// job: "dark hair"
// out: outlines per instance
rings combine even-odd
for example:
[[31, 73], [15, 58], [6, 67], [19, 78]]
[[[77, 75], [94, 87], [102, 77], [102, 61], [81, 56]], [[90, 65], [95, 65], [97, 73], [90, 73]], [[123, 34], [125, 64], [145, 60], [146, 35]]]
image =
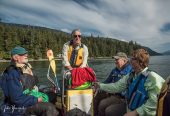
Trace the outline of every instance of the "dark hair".
[[132, 57], [133, 57], [138, 61], [140, 66], [142, 67], [140, 68], [144, 68], [143, 69], [149, 65], [149, 53], [144, 49], [138, 49], [134, 51], [133, 50]]

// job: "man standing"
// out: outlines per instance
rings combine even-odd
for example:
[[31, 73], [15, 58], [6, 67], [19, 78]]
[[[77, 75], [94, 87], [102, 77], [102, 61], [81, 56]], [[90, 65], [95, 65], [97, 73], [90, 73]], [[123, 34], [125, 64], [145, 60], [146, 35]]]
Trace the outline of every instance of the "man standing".
[[82, 44], [81, 41], [81, 33], [79, 29], [75, 29], [74, 31], [73, 29], [71, 36], [72, 34], [73, 39], [64, 44], [62, 52], [63, 61], [63, 65], [65, 69], [69, 70], [73, 70], [71, 69], [77, 67], [82, 67], [82, 68], [87, 66], [88, 52], [88, 47], [87, 49], [86, 45]]

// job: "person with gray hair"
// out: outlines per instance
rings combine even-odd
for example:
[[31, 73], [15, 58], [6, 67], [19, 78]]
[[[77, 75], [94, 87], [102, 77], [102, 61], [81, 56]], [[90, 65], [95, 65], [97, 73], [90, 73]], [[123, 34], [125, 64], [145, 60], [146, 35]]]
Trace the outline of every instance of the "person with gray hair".
[[[34, 88], [36, 83], [35, 76], [34, 76], [32, 71], [31, 66], [28, 62], [28, 52], [25, 48], [18, 46], [14, 48], [13, 48], [11, 52], [11, 62], [10, 64], [5, 70], [2, 74], [2, 76], [0, 79], [0, 84], [4, 95], [4, 99], [3, 102], [0, 107], [1, 112], [0, 113], [1, 116], [11, 116], [40, 115], [47, 115], [45, 116], [57, 115], [59, 114], [54, 105], [46, 101], [44, 101], [44, 96], [47, 96], [43, 93], [38, 92], [35, 88]], [[35, 94], [30, 93], [33, 89], [36, 91], [33, 91]], [[25, 93], [26, 89], [30, 92], [26, 93]]]
[[165, 80], [160, 75], [153, 71], [149, 69], [149, 58], [150, 56], [147, 50], [146, 50], [142, 48], [140, 49], [134, 50], [130, 59], [130, 62], [132, 66], [134, 71], [129, 74], [130, 75], [125, 75], [125, 76], [115, 83], [106, 84], [104, 83], [94, 83], [95, 87], [99, 87], [99, 89], [105, 91], [109, 93], [116, 93], [124, 91], [126, 91], [125, 100], [126, 98], [127, 108], [127, 112], [123, 113], [125, 114], [119, 115], [122, 113], [120, 109], [122, 107], [113, 107], [109, 115], [108, 113], [107, 116], [114, 116], [112, 115], [119, 116], [145, 116], [154, 116], [156, 115], [158, 95], [160, 94], [160, 91]]
[[[111, 94], [107, 92], [103, 91], [100, 91], [96, 96], [94, 99], [94, 107], [95, 115], [103, 116], [107, 115], [112, 114], [112, 109], [115, 107], [119, 107], [119, 111], [120, 109], [122, 112], [122, 114], [126, 112], [126, 103], [124, 98], [125, 92], [115, 93], [117, 94]], [[106, 80], [103, 83], [107, 84], [112, 83], [114, 83], [118, 81], [126, 75], [132, 72], [132, 67], [129, 62], [126, 53], [122, 52], [118, 52], [115, 56], [111, 57], [115, 60], [114, 61], [116, 67], [112, 69], [111, 73], [110, 74]]]
[[81, 39], [81, 34], [80, 29], [74, 29], [71, 34], [71, 35], [73, 38], [73, 39], [69, 41], [64, 44], [62, 52], [63, 64], [64, 68], [68, 70], [72, 70], [72, 68], [81, 67], [82, 67], [82, 68], [87, 66], [88, 53], [88, 49], [86, 45], [82, 44], [81, 40], [82, 38]]

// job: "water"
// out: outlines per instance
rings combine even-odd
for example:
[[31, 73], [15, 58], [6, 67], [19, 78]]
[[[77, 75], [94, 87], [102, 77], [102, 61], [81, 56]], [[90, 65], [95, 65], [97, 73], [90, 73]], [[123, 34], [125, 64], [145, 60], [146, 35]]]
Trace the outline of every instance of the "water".
[[155, 71], [164, 78], [166, 79], [170, 74], [170, 60], [169, 62], [170, 58], [170, 54], [169, 56], [153, 56], [151, 57], [149, 65], [150, 69], [154, 70]]
[[[103, 81], [109, 74], [114, 66], [115, 66], [114, 63], [113, 59], [100, 59], [96, 60], [89, 60], [88, 62], [90, 67], [93, 68], [96, 74], [97, 78], [99, 81]], [[170, 75], [170, 61], [169, 63], [170, 56], [152, 56], [150, 59], [150, 63], [149, 65], [150, 69], [155, 71], [162, 76], [162, 77], [167, 78], [168, 75]], [[35, 61], [30, 63], [33, 67], [35, 72], [39, 79], [39, 83], [41, 84], [45, 84], [49, 85], [50, 83], [47, 79], [47, 73], [49, 62], [47, 61]], [[61, 68], [62, 66], [61, 61], [56, 61], [57, 67], [57, 76], [60, 81], [62, 77], [61, 74]], [[2, 73], [2, 72], [9, 63], [5, 62], [0, 62], [0, 73]], [[52, 77], [53, 77], [52, 73], [51, 76]], [[2, 96], [1, 92], [0, 95], [1, 96]]]
[[[102, 80], [108, 76], [114, 66], [115, 66], [114, 63], [113, 59], [99, 59], [95, 60], [89, 60], [88, 62], [89, 66], [93, 68], [97, 76], [97, 79], [102, 81]], [[166, 78], [169, 74], [170, 76], [170, 56], [152, 56], [151, 58], [150, 56], [150, 61], [149, 65], [150, 69], [155, 71], [163, 77]], [[33, 61], [35, 62], [30, 62], [30, 63], [33, 67], [34, 68], [34, 72], [36, 72], [36, 75], [41, 79], [39, 80], [43, 83], [48, 83], [43, 81], [47, 80], [46, 79], [46, 76], [48, 68], [49, 62], [47, 61]], [[57, 77], [60, 78], [61, 78], [61, 68], [62, 66], [61, 61], [56, 61], [57, 69]], [[2, 72], [9, 63], [7, 62], [0, 62], [0, 75]]]

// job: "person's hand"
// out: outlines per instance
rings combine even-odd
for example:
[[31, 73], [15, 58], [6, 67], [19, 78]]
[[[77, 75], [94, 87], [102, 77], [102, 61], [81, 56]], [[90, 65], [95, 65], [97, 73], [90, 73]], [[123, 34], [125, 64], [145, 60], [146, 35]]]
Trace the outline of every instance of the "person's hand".
[[98, 82], [93, 82], [92, 84], [94, 93], [96, 93], [100, 88], [100, 83]]
[[92, 84], [94, 97], [95, 97], [100, 89], [100, 87], [99, 82], [93, 82]]
[[128, 112], [125, 114], [123, 115], [126, 116], [138, 116], [139, 115], [135, 109], [134, 111]]
[[70, 66], [67, 66], [65, 67], [69, 70], [70, 70], [74, 69]]
[[43, 101], [41, 96], [40, 98], [39, 96], [38, 101], [38, 103]]
[[93, 82], [92, 84], [95, 89], [101, 88], [100, 87], [100, 82]]

